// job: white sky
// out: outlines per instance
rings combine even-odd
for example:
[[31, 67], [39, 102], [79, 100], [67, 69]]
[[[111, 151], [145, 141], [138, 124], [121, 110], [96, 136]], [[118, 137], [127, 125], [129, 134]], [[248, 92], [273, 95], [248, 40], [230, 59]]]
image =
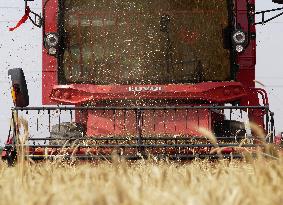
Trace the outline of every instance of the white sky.
[[[7, 138], [10, 118], [10, 108], [12, 105], [10, 94], [9, 83], [7, 75], [8, 69], [18, 67], [23, 68], [27, 79], [30, 95], [30, 104], [36, 106], [41, 105], [41, 67], [42, 63], [41, 56], [41, 29], [36, 28], [29, 22], [22, 26], [17, 30], [13, 32], [8, 32], [8, 27], [14, 26], [24, 13], [24, 0], [0, 0], [0, 88], [0, 131], [0, 139], [2, 142]], [[266, 85], [270, 100], [271, 109], [275, 112], [275, 116], [277, 131], [283, 131], [283, 58], [282, 54], [283, 46], [283, 16], [266, 25], [257, 27], [257, 65], [256, 70], [257, 80]], [[262, 10], [281, 6], [272, 3], [272, 0], [257, 0], [256, 10]], [[41, 12], [41, 4], [42, 0], [36, 0], [30, 3], [30, 7], [36, 11]]]

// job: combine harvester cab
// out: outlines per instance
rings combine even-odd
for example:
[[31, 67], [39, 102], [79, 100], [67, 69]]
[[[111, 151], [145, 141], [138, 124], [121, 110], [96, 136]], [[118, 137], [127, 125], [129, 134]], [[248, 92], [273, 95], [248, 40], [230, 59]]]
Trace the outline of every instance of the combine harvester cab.
[[[196, 158], [242, 157], [241, 149], [253, 150], [264, 143], [274, 143], [274, 120], [269, 108], [268, 97], [266, 91], [255, 87], [256, 41], [256, 25], [266, 23], [281, 14], [267, 20], [264, 14], [282, 10], [282, 8], [255, 13], [255, 0], [221, 0], [217, 1], [197, 0], [164, 1], [150, 0], [129, 0], [115, 1], [83, 0], [79, 1], [67, 0], [43, 0], [43, 18], [31, 11], [26, 3], [26, 15], [35, 25], [43, 27], [42, 103], [46, 107], [29, 107], [27, 87], [22, 69], [13, 69], [9, 71], [12, 82], [12, 94], [15, 106], [12, 110], [12, 123], [8, 139], [2, 157], [10, 162], [15, 160], [19, 145], [23, 146], [24, 154], [31, 159], [53, 159], [59, 156], [68, 159], [73, 158], [89, 160], [102, 159], [111, 159], [113, 153], [133, 160], [151, 157], [187, 160]], [[255, 22], [256, 14], [262, 14], [262, 22]], [[249, 122], [258, 127], [258, 131], [250, 130]], [[29, 120], [29, 131], [26, 123], [25, 119]], [[273, 1], [282, 5], [282, 0]]]

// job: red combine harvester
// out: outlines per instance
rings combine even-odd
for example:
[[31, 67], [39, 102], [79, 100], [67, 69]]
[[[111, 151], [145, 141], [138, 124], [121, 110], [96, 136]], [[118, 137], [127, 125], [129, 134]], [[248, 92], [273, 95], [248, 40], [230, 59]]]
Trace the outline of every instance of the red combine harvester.
[[[12, 110], [12, 123], [9, 135], [2, 157], [11, 163], [16, 159], [18, 143], [22, 143], [22, 135], [26, 136], [24, 144], [26, 157], [40, 160], [60, 156], [68, 159], [73, 157], [87, 160], [110, 159], [113, 152], [128, 159], [137, 159], [152, 157], [185, 160], [196, 158], [241, 157], [239, 146], [252, 149], [261, 145], [261, 138], [247, 126], [248, 122], [253, 122], [270, 135], [266, 137], [267, 143], [274, 143], [274, 123], [273, 114], [269, 109], [267, 91], [255, 87], [256, 43], [256, 25], [266, 23], [283, 14], [266, 19], [266, 14], [277, 11], [281, 12], [283, 8], [255, 12], [255, 0], [161, 0], [123, 0], [119, 1], [107, 0], [43, 0], [43, 17], [31, 11], [26, 1], [26, 14], [14, 29], [29, 18], [35, 26], [43, 27], [42, 103], [46, 107], [29, 107], [28, 90], [22, 68], [9, 70], [12, 82], [12, 94], [15, 106]], [[36, 127], [29, 126], [30, 132], [48, 133], [48, 136], [27, 133], [19, 119], [19, 115], [36, 116]], [[262, 22], [256, 22], [255, 16], [262, 14]], [[283, 4], [283, 0], [273, 0], [274, 3]], [[213, 133], [217, 138], [208, 137]], [[48, 118], [42, 119], [44, 113]], [[70, 116], [67, 121], [66, 113]]]

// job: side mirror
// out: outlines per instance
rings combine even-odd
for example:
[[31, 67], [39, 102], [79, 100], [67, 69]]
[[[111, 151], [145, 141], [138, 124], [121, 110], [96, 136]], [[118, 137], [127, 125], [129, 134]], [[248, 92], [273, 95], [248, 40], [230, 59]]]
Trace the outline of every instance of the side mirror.
[[24, 73], [22, 69], [20, 68], [13, 68], [15, 69], [10, 69], [8, 72], [8, 74], [11, 78], [12, 83], [11, 92], [14, 104], [14, 106], [19, 107], [27, 107], [29, 104], [29, 99], [28, 90], [26, 82]]

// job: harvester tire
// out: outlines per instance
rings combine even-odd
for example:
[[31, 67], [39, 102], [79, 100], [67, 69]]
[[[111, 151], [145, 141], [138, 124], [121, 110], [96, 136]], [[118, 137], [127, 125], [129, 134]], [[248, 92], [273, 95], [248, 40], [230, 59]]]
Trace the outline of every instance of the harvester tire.
[[8, 167], [10, 167], [14, 166], [15, 162], [16, 162], [17, 156], [16, 152], [12, 152], [14, 153], [11, 153], [11, 155], [7, 157], [7, 163]]
[[[59, 125], [59, 124], [52, 126], [52, 128], [50, 134], [50, 138], [52, 138], [51, 142], [50, 140], [50, 145], [57, 145], [64, 146], [62, 145], [71, 146], [77, 144], [75, 139], [79, 139], [83, 137], [84, 135], [84, 128], [82, 125], [75, 123], [64, 122]], [[52, 140], [54, 139], [59, 139], [57, 140]], [[63, 140], [58, 140], [60, 139], [65, 139]]]
[[12, 96], [14, 103], [15, 106], [18, 107], [27, 107], [29, 104], [29, 97], [27, 85], [25, 78], [25, 76], [23, 70], [20, 68], [13, 68], [15, 69], [11, 69], [8, 71], [8, 75], [11, 77], [12, 85]]

